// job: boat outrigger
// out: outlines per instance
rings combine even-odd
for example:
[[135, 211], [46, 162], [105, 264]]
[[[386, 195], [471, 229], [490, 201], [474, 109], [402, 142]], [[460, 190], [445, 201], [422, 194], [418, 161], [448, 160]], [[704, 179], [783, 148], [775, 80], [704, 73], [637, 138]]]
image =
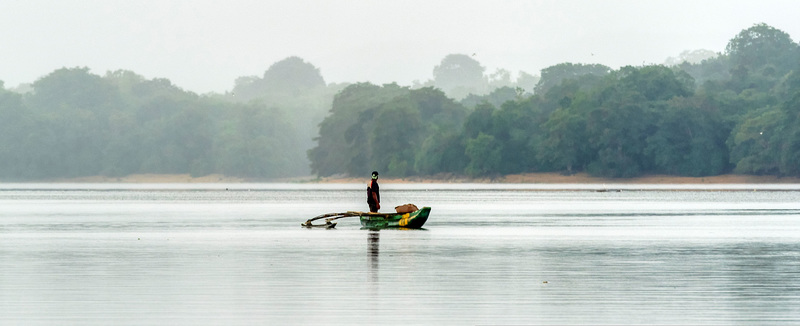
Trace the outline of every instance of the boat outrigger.
[[[349, 211], [345, 213], [333, 213], [325, 214], [312, 218], [301, 224], [301, 226], [309, 228], [316, 227], [321, 227], [330, 229], [335, 227], [337, 223], [331, 221], [346, 217], [352, 217], [356, 216], [360, 217], [361, 225], [366, 228], [372, 229], [391, 228], [412, 228], [417, 229], [422, 227], [427, 220], [431, 209], [430, 207], [424, 207], [413, 212], [399, 213], [378, 213]], [[325, 218], [325, 224], [314, 225], [310, 222]]]

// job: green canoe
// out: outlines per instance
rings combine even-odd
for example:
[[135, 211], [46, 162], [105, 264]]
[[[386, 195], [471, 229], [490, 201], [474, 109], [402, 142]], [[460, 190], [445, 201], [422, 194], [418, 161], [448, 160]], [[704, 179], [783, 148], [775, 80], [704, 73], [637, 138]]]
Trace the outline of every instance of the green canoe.
[[391, 228], [395, 227], [400, 228], [421, 228], [427, 220], [431, 209], [430, 207], [424, 207], [416, 211], [408, 213], [366, 213], [360, 216], [360, 220], [363, 227], [372, 229], [383, 228]]

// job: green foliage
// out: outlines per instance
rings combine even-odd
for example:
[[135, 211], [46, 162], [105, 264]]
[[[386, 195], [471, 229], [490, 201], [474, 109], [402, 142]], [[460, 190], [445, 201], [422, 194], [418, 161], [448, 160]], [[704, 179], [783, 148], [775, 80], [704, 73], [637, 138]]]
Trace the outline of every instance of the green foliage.
[[0, 176], [18, 176], [23, 177], [27, 176], [31, 173], [30, 168], [31, 161], [30, 152], [26, 147], [30, 140], [21, 137], [36, 124], [29, 109], [23, 104], [22, 95], [10, 92], [0, 87], [0, 121], [0, 168]]
[[734, 67], [745, 67], [751, 70], [757, 70], [766, 65], [773, 65], [782, 71], [790, 71], [797, 68], [800, 63], [800, 49], [797, 44], [793, 42], [790, 36], [786, 33], [768, 25], [761, 23], [742, 31], [731, 40], [726, 47], [725, 52], [730, 58]]
[[[422, 142], [424, 134], [422, 132], [423, 125], [421, 112], [409, 98], [403, 97], [387, 103], [379, 107], [373, 120], [369, 122], [369, 132], [366, 144], [368, 150], [367, 159], [371, 168], [382, 171], [388, 176], [405, 176], [413, 174], [416, 146]], [[353, 176], [359, 171], [349, 171]]]
[[418, 174], [425, 175], [433, 175], [439, 173], [445, 173], [458, 174], [463, 173], [466, 167], [468, 160], [465, 153], [465, 144], [460, 134], [457, 133], [457, 130], [436, 128], [422, 144], [421, 148], [417, 153], [414, 167]]
[[469, 161], [465, 171], [469, 175], [474, 177], [479, 176], [483, 176], [495, 173], [499, 170], [502, 161], [501, 152], [501, 144], [498, 143], [494, 136], [488, 135], [484, 133], [480, 133], [477, 137], [467, 140], [465, 153]]
[[484, 103], [477, 106], [467, 117], [464, 123], [463, 132], [466, 138], [476, 138], [480, 132], [489, 133], [492, 131], [492, 117], [496, 109], [492, 104]]
[[552, 170], [564, 171], [568, 174], [585, 169], [586, 165], [590, 160], [589, 144], [586, 132], [586, 126], [587, 122], [586, 118], [579, 113], [579, 110], [571, 110], [567, 107], [558, 109], [550, 116], [548, 120], [543, 126], [545, 136], [540, 145], [540, 150], [537, 154], [537, 158], [542, 162], [544, 166]]
[[304, 170], [296, 164], [303, 161], [302, 152], [289, 149], [298, 142], [292, 139], [291, 134], [280, 121], [285, 121], [280, 110], [267, 108], [256, 105], [239, 106], [223, 119], [219, 136], [214, 139], [212, 155], [216, 158], [216, 165], [215, 170], [227, 175], [244, 177], [253, 176], [280, 176], [297, 175]]
[[539, 127], [546, 119], [546, 115], [541, 112], [540, 107], [535, 99], [530, 98], [523, 100], [505, 103], [500, 110], [493, 112], [492, 121], [492, 127], [490, 134], [499, 144], [501, 161], [495, 171], [504, 174], [517, 173], [536, 170], [538, 163], [536, 159], [536, 147], [540, 141], [541, 131]]
[[731, 153], [731, 161], [736, 164], [735, 172], [750, 174], [763, 174], [800, 176], [800, 169], [797, 162], [800, 157], [800, 100], [800, 90], [797, 90], [793, 98], [779, 106], [769, 106], [750, 113], [742, 121], [732, 132], [728, 141]]
[[360, 171], [370, 169], [367, 165], [367, 154], [364, 150], [367, 139], [369, 125], [374, 118], [375, 110], [382, 104], [388, 102], [401, 95], [406, 94], [411, 90], [393, 84], [378, 86], [367, 83], [361, 83], [348, 86], [336, 95], [333, 101], [330, 113], [319, 125], [319, 136], [315, 139], [318, 144], [307, 152], [311, 163], [312, 172], [321, 176], [327, 176], [354, 171]]
[[552, 112], [559, 108], [566, 108], [570, 107], [575, 99], [580, 95], [584, 95], [600, 85], [605, 81], [605, 77], [595, 76], [597, 75], [588, 74], [564, 80], [559, 84], [549, 88], [545, 94], [540, 97], [543, 112]]
[[729, 60], [727, 56], [718, 56], [701, 61], [698, 63], [691, 63], [686, 61], [672, 68], [688, 73], [695, 81], [695, 86], [700, 86], [704, 85], [708, 82], [720, 82], [729, 79], [731, 75], [730, 72]]
[[318, 136], [319, 125], [330, 110], [334, 95], [342, 89], [344, 85], [333, 85], [327, 86], [318, 68], [297, 57], [290, 57], [273, 64], [264, 72], [263, 77], [252, 76], [238, 78], [232, 92], [227, 94], [222, 99], [242, 103], [255, 103], [259, 105], [280, 110], [280, 114], [287, 124], [291, 125], [288, 137], [301, 141], [296, 144], [298, 151], [305, 152], [315, 146], [314, 138]]
[[[724, 137], [696, 139], [693, 146], [691, 136], [681, 137], [685, 132], [681, 127], [687, 115], [678, 108], [685, 98], [692, 96], [694, 83], [688, 74], [681, 72], [675, 73], [664, 66], [650, 66], [641, 68], [625, 67], [600, 80], [594, 80], [580, 88], [579, 80], [568, 80], [549, 91], [542, 105], [558, 107], [543, 124], [544, 134], [537, 154], [543, 168], [563, 171], [570, 174], [584, 169], [594, 175], [608, 177], [631, 177], [650, 172], [692, 175], [708, 175], [725, 169], [727, 160], [725, 155], [710, 161], [697, 157], [709, 152], [700, 150], [690, 151], [691, 147], [703, 148], [724, 149]], [[704, 166], [708, 162], [717, 162], [713, 167]]]
[[619, 72], [621, 86], [628, 90], [643, 96], [645, 101], [663, 101], [671, 99], [675, 97], [684, 97], [692, 94], [694, 87], [694, 80], [686, 73], [681, 71], [677, 72], [663, 66], [648, 66], [640, 68], [629, 67], [622, 67]]
[[[533, 95], [521, 88], [512, 88], [509, 71], [499, 70], [488, 79], [479, 63], [467, 55], [449, 55], [435, 68], [433, 86], [414, 89], [393, 84], [326, 85], [317, 68], [294, 56], [273, 65], [260, 77], [238, 78], [233, 92], [222, 95], [200, 96], [183, 90], [164, 79], [146, 79], [130, 71], [114, 71], [98, 77], [85, 68], [60, 69], [34, 82], [25, 94], [13, 93], [0, 86], [0, 179], [25, 180], [96, 175], [121, 176], [134, 173], [188, 173], [198, 176], [215, 173], [254, 178], [270, 178], [308, 174], [307, 161], [314, 174], [363, 176], [376, 169], [389, 178], [445, 173], [484, 176], [542, 171], [584, 172], [603, 177], [632, 177], [650, 173], [696, 176], [736, 173], [800, 176], [800, 49], [786, 33], [761, 23], [741, 32], [730, 41], [724, 53], [711, 58], [709, 52], [695, 53], [705, 59], [670, 66], [623, 67], [613, 71], [606, 66], [565, 63], [543, 69]], [[521, 73], [516, 86], [526, 82], [529, 89], [536, 77]]]
[[729, 158], [725, 140], [730, 131], [726, 129], [721, 118], [715, 108], [706, 106], [700, 98], [684, 98], [680, 97], [663, 104], [657, 114], [656, 131], [646, 141], [645, 153], [651, 157], [655, 165], [653, 169], [657, 173], [692, 176], [701, 176], [718, 175], [729, 170]]
[[[539, 165], [536, 153], [542, 136], [542, 131], [539, 127], [547, 118], [547, 114], [541, 110], [540, 101], [535, 97], [525, 99], [519, 98], [514, 101], [506, 101], [499, 110], [487, 103], [479, 105], [467, 118], [464, 124], [463, 133], [467, 147], [472, 143], [473, 149], [472, 153], [475, 154], [475, 141], [481, 134], [492, 137], [498, 161], [489, 166], [496, 166], [492, 173], [508, 174], [536, 170]], [[482, 163], [478, 165], [468, 165], [468, 174], [484, 174], [487, 165]], [[485, 144], [485, 137], [483, 137], [480, 144]]]
[[497, 88], [490, 93], [482, 96], [471, 94], [459, 102], [464, 106], [470, 108], [474, 108], [480, 104], [487, 103], [495, 107], [499, 107], [506, 102], [518, 99], [520, 95], [516, 89], [509, 87], [500, 87], [502, 88]]
[[733, 131], [728, 141], [731, 151], [731, 159], [736, 165], [735, 171], [744, 174], [775, 174], [779, 172], [779, 164], [781, 135], [780, 122], [783, 117], [780, 111], [773, 107], [766, 107], [748, 115]]
[[373, 170], [378, 170], [385, 176], [406, 176], [420, 173], [418, 169], [422, 169], [429, 173], [445, 172], [441, 161], [458, 154], [440, 155], [429, 157], [418, 154], [425, 149], [437, 148], [442, 144], [429, 138], [435, 134], [446, 134], [461, 127], [466, 115], [466, 109], [445, 96], [441, 91], [431, 88], [412, 90], [392, 84], [381, 86], [366, 84], [356, 84], [348, 87], [336, 96], [330, 115], [320, 124], [320, 135], [317, 146], [309, 151], [312, 167], [317, 174], [324, 176], [336, 174], [363, 175]]
[[632, 177], [639, 176], [649, 165], [644, 154], [645, 140], [651, 130], [650, 117], [651, 112], [641, 105], [637, 104], [615, 104], [612, 106], [603, 106], [590, 113], [590, 117], [587, 123], [587, 133], [592, 141], [597, 153], [597, 157], [587, 165], [587, 171], [595, 176], [614, 177]]
[[161, 173], [203, 175], [215, 173], [254, 178], [269, 178], [306, 174], [304, 151], [289, 121], [279, 109], [271, 109], [262, 104], [238, 104], [185, 92], [165, 79], [147, 80], [129, 71], [108, 72], [104, 77], [91, 74], [87, 68], [58, 69], [33, 83], [34, 91], [25, 95], [0, 92], [0, 114], [4, 117], [0, 122], [0, 178], [7, 180], [24, 180], [102, 175], [121, 176], [136, 173]]
[[[701, 53], [705, 59], [670, 67], [660, 66], [626, 67], [614, 71], [602, 65], [562, 64], [544, 69], [534, 97], [523, 96], [524, 92], [501, 88], [488, 95], [471, 95], [461, 102], [472, 109], [460, 125], [447, 124], [449, 120], [425, 118], [424, 109], [408, 90], [392, 98], [379, 96], [384, 89], [375, 86], [362, 98], [352, 100], [348, 105], [356, 114], [333, 113], [323, 124], [318, 146], [311, 153], [346, 153], [329, 164], [340, 166], [328, 172], [362, 175], [372, 167], [386, 169], [395, 175], [454, 173], [481, 176], [539, 171], [559, 171], [569, 174], [583, 171], [601, 177], [633, 177], [649, 173], [695, 176], [706, 176], [731, 172], [798, 176], [800, 156], [800, 78], [783, 59], [751, 60], [753, 53], [772, 53], [773, 58], [793, 55], [795, 45], [788, 44], [784, 34], [760, 25], [732, 40], [725, 54], [711, 57], [708, 52]], [[344, 135], [334, 144], [322, 137], [327, 127]], [[462, 60], [465, 67], [471, 61], [463, 57], [449, 58]], [[386, 121], [401, 121], [405, 129]], [[433, 97], [438, 103], [443, 103], [444, 97]], [[455, 70], [462, 69], [462, 64], [452, 64]]]
[[551, 88], [562, 83], [563, 81], [580, 77], [585, 75], [604, 76], [611, 72], [611, 68], [598, 64], [583, 64], [563, 63], [543, 69], [541, 70], [541, 78], [534, 89], [535, 94], [544, 94]]

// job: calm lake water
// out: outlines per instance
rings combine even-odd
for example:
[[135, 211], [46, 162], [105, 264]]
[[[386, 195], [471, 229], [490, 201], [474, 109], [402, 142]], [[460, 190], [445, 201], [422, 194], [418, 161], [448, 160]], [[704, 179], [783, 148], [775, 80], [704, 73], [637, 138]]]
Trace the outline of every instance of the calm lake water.
[[432, 207], [431, 217], [423, 230], [361, 230], [357, 218], [344, 218], [334, 230], [300, 228], [300, 223], [319, 214], [367, 209], [363, 185], [212, 184], [201, 185], [35, 184], [0, 184], [0, 325], [287, 325], [418, 324], [441, 325], [623, 324], [800, 324], [800, 185], [657, 186], [653, 185], [411, 185], [381, 184], [384, 209], [406, 203]]

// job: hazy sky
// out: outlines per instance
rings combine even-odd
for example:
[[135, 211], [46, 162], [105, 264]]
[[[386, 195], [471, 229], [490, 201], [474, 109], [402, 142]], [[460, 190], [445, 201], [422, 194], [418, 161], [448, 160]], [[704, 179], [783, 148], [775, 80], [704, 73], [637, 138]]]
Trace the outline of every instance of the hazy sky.
[[562, 62], [605, 64], [614, 68], [645, 63], [661, 63], [685, 50], [706, 49], [721, 53], [729, 40], [742, 30], [762, 21], [788, 33], [796, 42], [800, 37], [800, 0], [705, 1], [701, 0], [574, 1], [433, 0], [357, 1], [310, 0], [238, 1], [101, 0], [93, 1], [63, 0], [0, 0], [0, 79], [9, 87], [33, 81], [61, 67], [87, 66], [94, 73], [102, 75], [109, 70], [131, 70], [148, 78], [167, 78], [182, 88], [199, 93], [230, 91], [237, 77], [262, 74], [270, 65], [289, 56], [298, 56], [318, 67], [327, 82], [397, 82], [403, 85], [431, 79], [433, 67], [451, 52], [473, 55], [490, 72], [498, 68], [538, 74], [540, 69]]

